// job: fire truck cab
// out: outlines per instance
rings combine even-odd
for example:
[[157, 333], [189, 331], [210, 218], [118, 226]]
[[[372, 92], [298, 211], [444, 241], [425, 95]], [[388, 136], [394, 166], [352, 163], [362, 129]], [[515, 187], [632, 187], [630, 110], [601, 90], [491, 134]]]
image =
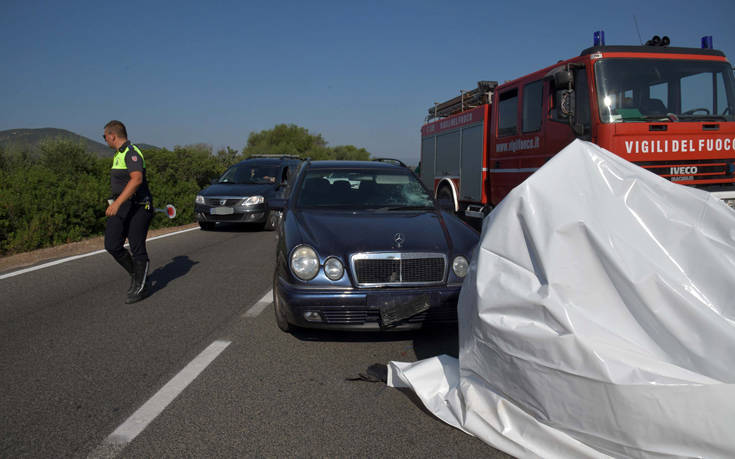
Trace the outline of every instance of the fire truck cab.
[[511, 190], [577, 137], [588, 140], [671, 181], [708, 190], [735, 207], [735, 84], [732, 67], [721, 51], [713, 50], [703, 38], [703, 48], [684, 48], [661, 46], [663, 40], [653, 38], [647, 46], [608, 46], [598, 43], [577, 56], [500, 85], [491, 81], [479, 81], [477, 88], [430, 108], [426, 123], [421, 130], [421, 177], [443, 206], [470, 217], [483, 217]]

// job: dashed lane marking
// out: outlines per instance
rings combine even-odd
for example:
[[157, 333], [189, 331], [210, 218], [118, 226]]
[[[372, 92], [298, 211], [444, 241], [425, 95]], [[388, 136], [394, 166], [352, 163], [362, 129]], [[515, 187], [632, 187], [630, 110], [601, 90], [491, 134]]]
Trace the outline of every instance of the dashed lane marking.
[[268, 306], [273, 303], [273, 292], [274, 291], [270, 290], [257, 302], [252, 306], [244, 313], [242, 317], [246, 317], [250, 318], [257, 317]]
[[165, 385], [114, 431], [94, 450], [89, 454], [88, 458], [109, 458], [118, 456], [127, 445], [149, 425], [195, 378], [231, 344], [231, 341], [218, 341], [213, 342]]

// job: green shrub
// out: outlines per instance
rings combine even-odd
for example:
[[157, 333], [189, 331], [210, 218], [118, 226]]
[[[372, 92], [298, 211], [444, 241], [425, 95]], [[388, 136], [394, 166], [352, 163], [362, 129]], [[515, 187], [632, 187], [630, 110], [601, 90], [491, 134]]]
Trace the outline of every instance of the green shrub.
[[[48, 140], [40, 144], [40, 153], [32, 153], [28, 150], [0, 150], [0, 256], [79, 240], [104, 234], [106, 219], [105, 212], [110, 194], [110, 171], [113, 153], [102, 159], [86, 151], [84, 145], [65, 140]], [[151, 229], [195, 222], [193, 205], [196, 194], [233, 164], [253, 154], [296, 154], [314, 159], [369, 159], [370, 155], [365, 149], [348, 146], [329, 147], [320, 135], [294, 125], [278, 125], [273, 129], [251, 134], [243, 154], [228, 147], [213, 154], [210, 146], [202, 145], [176, 146], [173, 151], [162, 149], [144, 150], [148, 181], [157, 207], [173, 204], [177, 209], [177, 218], [169, 219], [159, 214], [152, 220]]]

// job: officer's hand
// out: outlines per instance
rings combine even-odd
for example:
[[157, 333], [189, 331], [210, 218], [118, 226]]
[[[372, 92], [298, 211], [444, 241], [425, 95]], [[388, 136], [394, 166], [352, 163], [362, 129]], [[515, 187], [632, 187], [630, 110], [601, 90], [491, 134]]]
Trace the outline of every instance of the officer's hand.
[[106, 210], [106, 216], [112, 216], [116, 215], [118, 211], [120, 206], [115, 202], [113, 202]]

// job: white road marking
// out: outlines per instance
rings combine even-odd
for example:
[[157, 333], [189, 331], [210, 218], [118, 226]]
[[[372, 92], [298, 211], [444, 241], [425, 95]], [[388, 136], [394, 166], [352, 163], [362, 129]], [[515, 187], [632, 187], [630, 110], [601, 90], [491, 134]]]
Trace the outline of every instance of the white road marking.
[[[0, 280], [34, 271], [53, 266], [70, 261], [106, 252], [107, 251], [103, 249], [79, 255], [68, 257], [43, 264], [1, 275], [0, 276]], [[199, 228], [197, 227], [187, 229], [158, 236], [147, 239], [147, 242], [195, 230], [199, 230]], [[129, 246], [129, 244], [125, 244], [125, 248]]]
[[114, 431], [94, 450], [89, 454], [89, 458], [115, 457], [161, 413], [201, 372], [229, 346], [231, 341], [218, 341], [213, 342], [174, 377]]
[[268, 306], [273, 303], [273, 292], [274, 291], [270, 290], [257, 302], [244, 313], [242, 317], [256, 317]]

